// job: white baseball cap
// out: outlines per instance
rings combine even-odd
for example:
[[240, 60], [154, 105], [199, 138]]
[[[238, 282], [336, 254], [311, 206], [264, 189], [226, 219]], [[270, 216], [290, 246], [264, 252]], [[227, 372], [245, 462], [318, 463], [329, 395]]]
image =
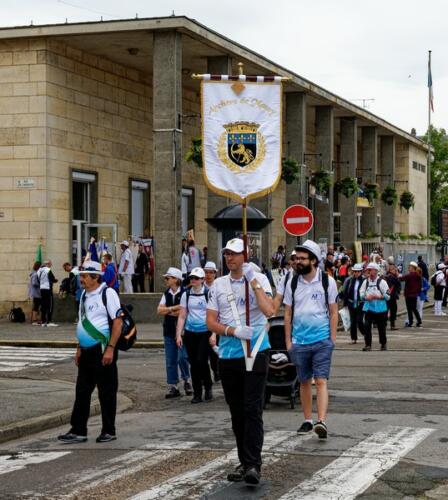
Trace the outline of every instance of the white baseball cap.
[[85, 261], [82, 267], [79, 271], [80, 274], [92, 274], [101, 275], [103, 274], [102, 269], [102, 267], [100, 263], [95, 261]]
[[204, 278], [205, 276], [204, 270], [202, 268], [198, 267], [194, 268], [193, 268], [189, 276], [191, 277]]
[[127, 247], [129, 247], [129, 242], [127, 240], [123, 240], [121, 243], [121, 245], [123, 245]]
[[301, 251], [303, 250], [309, 252], [314, 255], [318, 262], [320, 262], [322, 255], [321, 249], [317, 243], [311, 240], [307, 240], [302, 244], [298, 245], [295, 247], [295, 251]]
[[378, 271], [380, 270], [379, 266], [375, 263], [374, 262], [370, 262], [367, 266], [366, 269], [370, 270], [374, 270]]
[[297, 251], [293, 250], [290, 255], [291, 257], [296, 256], [296, 252]]
[[172, 277], [177, 279], [182, 280], [183, 276], [182, 277], [182, 272], [180, 269], [173, 267], [169, 267], [167, 271], [163, 276], [166, 277]]
[[409, 264], [409, 266], [411, 266], [415, 268], [416, 270], [418, 267], [418, 265], [415, 261], [411, 261]]
[[357, 263], [353, 265], [352, 270], [353, 271], [363, 271], [363, 265], [361, 263]]
[[438, 270], [442, 270], [446, 268], [446, 265], [443, 263], [439, 263], [437, 267]]
[[222, 252], [229, 251], [236, 253], [242, 253], [244, 250], [244, 243], [242, 239], [238, 238], [234, 238], [230, 240], [229, 240], [226, 245], [222, 250]]
[[211, 270], [217, 272], [217, 268], [215, 263], [211, 261], [209, 261], [205, 264], [204, 269], [205, 270]]

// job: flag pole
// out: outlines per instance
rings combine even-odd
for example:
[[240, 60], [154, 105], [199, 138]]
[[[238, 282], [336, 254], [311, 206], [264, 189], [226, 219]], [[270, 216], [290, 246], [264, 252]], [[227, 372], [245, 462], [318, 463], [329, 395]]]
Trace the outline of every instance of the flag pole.
[[432, 86], [431, 61], [431, 49], [428, 52], [428, 119], [427, 142], [427, 208], [427, 235], [431, 234], [431, 147], [430, 143], [431, 139], [431, 112], [433, 104], [433, 99], [432, 95], [433, 91]]

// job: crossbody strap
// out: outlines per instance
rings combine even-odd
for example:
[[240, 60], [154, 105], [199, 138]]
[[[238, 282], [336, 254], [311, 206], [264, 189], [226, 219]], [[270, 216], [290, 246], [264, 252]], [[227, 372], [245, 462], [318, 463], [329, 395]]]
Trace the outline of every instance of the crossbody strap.
[[241, 319], [239, 315], [236, 303], [235, 296], [231, 287], [230, 277], [228, 275], [225, 279], [226, 290], [227, 296], [227, 300], [231, 308], [233, 318], [237, 327], [239, 328], [242, 326]]

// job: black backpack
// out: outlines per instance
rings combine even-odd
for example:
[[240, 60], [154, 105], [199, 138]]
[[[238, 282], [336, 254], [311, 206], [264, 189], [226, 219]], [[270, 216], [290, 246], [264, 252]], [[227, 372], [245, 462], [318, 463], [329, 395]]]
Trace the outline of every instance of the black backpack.
[[9, 321], [17, 323], [21, 323], [25, 322], [26, 319], [25, 314], [21, 307], [17, 307], [19, 308], [12, 308], [9, 314]]
[[436, 280], [437, 276], [443, 271], [438, 271], [431, 277], [430, 282], [430, 283], [433, 287], [437, 286], [437, 282]]
[[205, 287], [204, 292], [205, 293], [196, 294], [192, 294], [191, 292], [191, 288], [188, 288], [186, 291], [186, 307], [188, 313], [188, 308], [189, 298], [191, 295], [197, 297], [201, 296], [205, 296], [206, 301], [208, 304], [208, 301], [209, 289]]
[[[292, 324], [294, 312], [295, 298], [294, 297], [298, 282], [299, 274], [295, 273], [291, 281], [291, 292], [292, 296], [291, 313], [291, 322]], [[327, 272], [321, 270], [321, 281], [324, 292], [325, 298], [325, 302], [328, 309], [329, 304], [328, 299], [328, 295], [329, 277]]]

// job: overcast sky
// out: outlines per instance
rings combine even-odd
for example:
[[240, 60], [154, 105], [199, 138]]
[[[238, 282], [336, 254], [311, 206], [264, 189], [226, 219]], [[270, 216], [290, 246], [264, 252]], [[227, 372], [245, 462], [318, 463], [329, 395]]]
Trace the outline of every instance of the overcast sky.
[[[355, 0], [233, 0], [218, 1], [206, 0], [88, 0], [0, 0], [0, 25], [7, 26], [51, 23], [87, 21], [126, 18], [165, 16], [173, 14], [188, 16], [280, 64], [336, 94], [349, 100], [374, 99], [365, 103], [370, 111], [408, 131], [414, 126], [420, 135], [426, 131], [428, 120], [427, 60], [428, 50], [432, 50], [432, 69], [435, 111], [431, 122], [437, 127], [448, 128], [448, 0], [377, 0], [370, 2]], [[362, 101], [354, 102], [362, 106]]]

